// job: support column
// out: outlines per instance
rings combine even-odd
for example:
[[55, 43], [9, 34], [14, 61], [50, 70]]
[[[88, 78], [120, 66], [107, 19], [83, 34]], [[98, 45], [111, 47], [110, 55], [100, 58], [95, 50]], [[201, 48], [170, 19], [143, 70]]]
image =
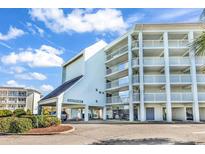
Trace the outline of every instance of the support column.
[[[189, 51], [189, 55], [191, 64], [190, 70], [192, 81], [192, 86], [193, 102], [193, 118], [194, 122], [198, 122], [200, 121], [199, 112], [198, 96], [197, 82], [196, 75], [196, 71], [195, 56], [195, 51], [193, 51], [190, 47]], [[190, 33], [189, 31], [188, 38], [190, 43], [194, 40], [193, 31], [191, 31]]]
[[57, 97], [56, 108], [56, 114], [57, 118], [61, 119], [62, 106], [63, 100], [63, 94], [62, 94]]
[[169, 61], [169, 57], [168, 42], [168, 32], [164, 32], [163, 36], [164, 42], [164, 55], [165, 69], [166, 85], [165, 87], [166, 91], [166, 109], [167, 117], [167, 121], [170, 122], [172, 121], [172, 112], [171, 97], [171, 93], [170, 80], [170, 76]]
[[145, 121], [145, 114], [144, 99], [144, 75], [143, 60], [143, 37], [142, 32], [139, 32], [139, 37], [138, 35], [139, 43], [139, 69], [140, 85], [140, 121]]
[[107, 106], [103, 107], [103, 120], [107, 120], [106, 107]]
[[89, 106], [87, 105], [85, 105], [85, 110], [84, 117], [84, 121], [88, 121], [89, 119], [89, 114], [88, 116], [89, 112]]
[[132, 37], [130, 33], [128, 36], [128, 70], [129, 86], [129, 121], [133, 121], [134, 120], [134, 116], [133, 101], [133, 91], [132, 78], [133, 74], [132, 69]]

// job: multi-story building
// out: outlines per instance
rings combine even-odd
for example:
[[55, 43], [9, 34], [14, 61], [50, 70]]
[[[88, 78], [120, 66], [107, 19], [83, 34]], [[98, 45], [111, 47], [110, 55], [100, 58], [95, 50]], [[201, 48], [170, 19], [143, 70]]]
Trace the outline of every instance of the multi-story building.
[[6, 109], [14, 111], [16, 109], [23, 109], [25, 110], [30, 109], [33, 114], [37, 114], [38, 112], [38, 102], [40, 99], [41, 93], [37, 91], [32, 89], [28, 89], [19, 87], [0, 87], [0, 110], [2, 109]]
[[[181, 121], [191, 120], [198, 122], [205, 119], [205, 56], [196, 56], [194, 50], [190, 48], [191, 42], [200, 35], [203, 29], [200, 23], [180, 23], [178, 24], [138, 24], [125, 34], [104, 47], [96, 48], [95, 52], [88, 48], [86, 51], [81, 53], [63, 65], [63, 85], [64, 89], [54, 91], [54, 95], [57, 100], [51, 102], [52, 96], [41, 101], [40, 105], [53, 103], [57, 106], [58, 116], [60, 116], [61, 105], [66, 103], [68, 108], [73, 105], [79, 110], [79, 103], [81, 107], [85, 106], [82, 110], [75, 113], [78, 117], [86, 116], [85, 120], [89, 119], [89, 110], [92, 105], [101, 110], [102, 114], [101, 118], [106, 119], [121, 119], [133, 121], [137, 120], [144, 121], [148, 120], [163, 121], [183, 120]], [[73, 83], [72, 78], [80, 76], [78, 80]], [[89, 52], [93, 54], [86, 59], [86, 52]], [[65, 82], [72, 84], [72, 88], [68, 85], [65, 89]], [[96, 95], [98, 91], [102, 95]], [[81, 100], [80, 103], [75, 100]], [[73, 102], [68, 104], [68, 101]], [[94, 46], [99, 46], [95, 44]]]

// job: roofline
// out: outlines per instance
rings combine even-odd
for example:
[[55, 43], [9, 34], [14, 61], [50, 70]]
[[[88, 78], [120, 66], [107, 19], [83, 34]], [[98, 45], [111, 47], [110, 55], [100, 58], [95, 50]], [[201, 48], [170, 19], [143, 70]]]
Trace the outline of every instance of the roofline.
[[13, 89], [26, 90], [30, 90], [38, 93], [40, 94], [42, 93], [38, 91], [38, 90], [30, 88], [22, 87], [14, 87], [4, 86], [0, 86], [0, 89]]
[[63, 64], [62, 63], [62, 67], [64, 67], [73, 61], [77, 60], [76, 59], [84, 54], [84, 50], [82, 51], [73, 57]]

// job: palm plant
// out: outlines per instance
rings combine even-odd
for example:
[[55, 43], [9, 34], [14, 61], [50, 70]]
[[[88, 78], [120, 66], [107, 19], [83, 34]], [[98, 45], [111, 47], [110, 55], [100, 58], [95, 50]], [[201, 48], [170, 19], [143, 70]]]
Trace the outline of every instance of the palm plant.
[[[205, 32], [202, 32], [202, 34], [192, 42], [191, 47], [195, 52], [196, 55], [205, 55]], [[200, 17], [200, 20], [203, 25], [205, 22], [205, 10], [204, 8]]]

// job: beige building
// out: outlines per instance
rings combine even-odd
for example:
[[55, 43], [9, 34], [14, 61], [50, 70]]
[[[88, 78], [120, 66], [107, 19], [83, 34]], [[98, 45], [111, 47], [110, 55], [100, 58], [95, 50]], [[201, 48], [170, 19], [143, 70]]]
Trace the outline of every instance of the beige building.
[[30, 109], [34, 115], [38, 113], [38, 101], [40, 100], [41, 94], [41, 93], [37, 91], [32, 89], [28, 89], [19, 87], [0, 87], [0, 109], [5, 109], [12, 110], [12, 111], [16, 109], [23, 109], [25, 110]]

